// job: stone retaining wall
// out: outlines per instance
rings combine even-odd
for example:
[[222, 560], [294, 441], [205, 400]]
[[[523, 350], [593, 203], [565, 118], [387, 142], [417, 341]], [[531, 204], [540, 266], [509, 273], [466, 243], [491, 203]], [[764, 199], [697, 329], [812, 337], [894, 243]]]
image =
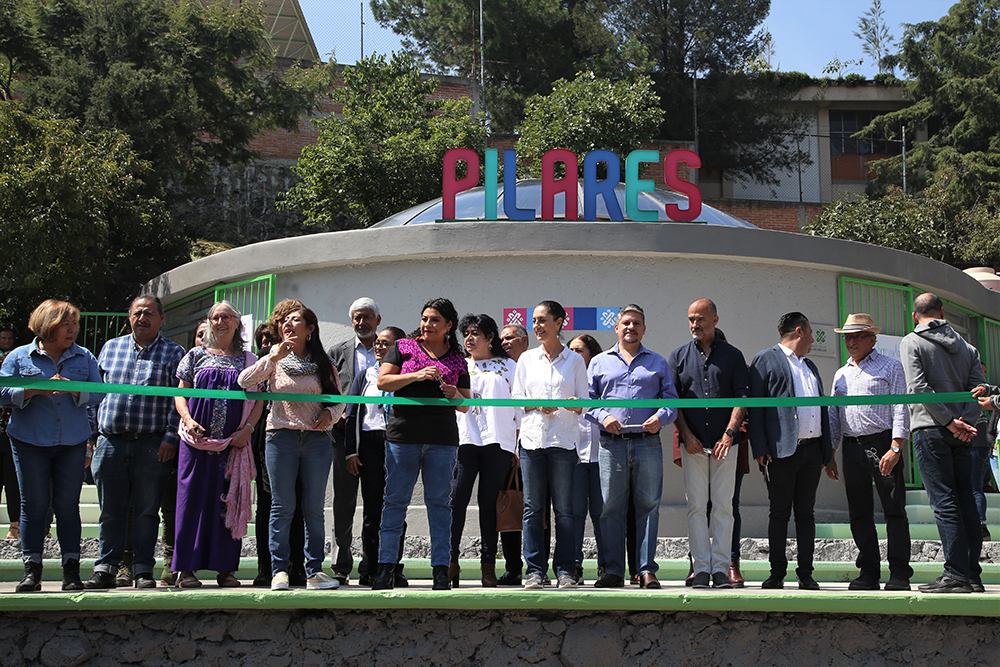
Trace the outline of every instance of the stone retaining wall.
[[759, 613], [451, 611], [302, 611], [262, 612], [47, 613], [4, 615], [0, 624], [0, 665], [59, 667], [135, 664], [139, 665], [262, 666], [316, 665], [371, 666], [473, 665], [480, 667], [527, 664], [556, 667], [631, 666], [773, 665], [777, 666], [918, 664], [963, 666], [995, 664], [1000, 622], [983, 618]]

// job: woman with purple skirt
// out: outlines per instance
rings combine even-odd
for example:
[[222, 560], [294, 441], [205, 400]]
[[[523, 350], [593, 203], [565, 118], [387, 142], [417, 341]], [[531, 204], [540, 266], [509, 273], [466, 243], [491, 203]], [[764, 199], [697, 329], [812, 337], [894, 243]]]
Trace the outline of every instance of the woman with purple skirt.
[[[220, 587], [235, 587], [241, 584], [234, 574], [239, 566], [241, 542], [226, 525], [227, 504], [224, 499], [229, 492], [230, 482], [226, 477], [227, 462], [249, 444], [263, 406], [262, 401], [176, 397], [175, 401], [181, 420], [182, 439], [178, 462], [178, 480], [173, 571], [181, 573], [176, 584], [183, 589], [202, 586], [195, 574], [199, 569], [218, 572], [217, 582]], [[181, 388], [243, 391], [236, 380], [242, 371], [257, 361], [255, 355], [244, 351], [240, 313], [228, 301], [220, 301], [209, 310], [209, 327], [203, 347], [194, 347], [180, 362], [177, 373]]]

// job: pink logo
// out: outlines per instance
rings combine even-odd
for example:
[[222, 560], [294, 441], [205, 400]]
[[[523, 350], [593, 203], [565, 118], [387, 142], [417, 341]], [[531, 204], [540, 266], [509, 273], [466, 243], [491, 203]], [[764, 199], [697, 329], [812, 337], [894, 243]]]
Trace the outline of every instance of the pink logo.
[[569, 308], [564, 308], [566, 312], [566, 316], [563, 328], [564, 331], [569, 331], [574, 329], [574, 308], [568, 307]]
[[503, 326], [519, 325], [527, 328], [527, 308], [505, 308], [503, 312]]

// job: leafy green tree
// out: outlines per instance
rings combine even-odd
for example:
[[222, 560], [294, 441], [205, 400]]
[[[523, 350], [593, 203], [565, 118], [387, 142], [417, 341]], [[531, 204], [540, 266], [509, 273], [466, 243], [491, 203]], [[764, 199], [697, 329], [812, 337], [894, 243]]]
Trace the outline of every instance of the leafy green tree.
[[[889, 59], [907, 74], [906, 91], [914, 103], [906, 108], [879, 116], [862, 134], [871, 137], [900, 138], [903, 125], [911, 132], [925, 126], [930, 132], [929, 140], [915, 143], [907, 152], [907, 169], [916, 190], [935, 185], [943, 189], [949, 216], [957, 218], [961, 212], [990, 201], [1000, 190], [1000, 91], [997, 80], [1000, 64], [1000, 0], [960, 0], [942, 19], [909, 26], [904, 34], [899, 55]], [[879, 162], [884, 178], [898, 179], [902, 168], [902, 156]]]
[[32, 308], [45, 298], [64, 297], [86, 308], [122, 307], [127, 297], [134, 294], [136, 275], [152, 275], [180, 263], [187, 249], [186, 240], [176, 231], [162, 200], [144, 196], [144, 179], [150, 172], [150, 165], [137, 157], [126, 134], [118, 131], [81, 131], [76, 121], [29, 115], [14, 102], [0, 102], [0, 227], [3, 231], [3, 242], [0, 246], [0, 317], [9, 322], [25, 322]]
[[458, 147], [472, 148], [482, 154], [486, 134], [481, 119], [471, 115], [471, 100], [430, 100], [438, 84], [435, 79], [423, 79], [414, 61], [403, 54], [394, 54], [390, 61], [384, 56], [373, 56], [343, 69], [344, 87], [332, 93], [343, 106], [341, 114], [316, 121], [321, 131], [317, 143], [305, 148], [294, 170], [303, 180], [291, 188], [277, 204], [283, 209], [300, 207], [309, 223], [331, 223], [339, 215], [346, 214], [355, 218], [360, 226], [365, 227], [415, 204], [441, 196], [442, 159], [447, 150]]
[[807, 234], [862, 242], [901, 250], [941, 260], [950, 259], [950, 244], [954, 236], [943, 207], [943, 201], [939, 192], [931, 193], [926, 197], [916, 198], [906, 196], [900, 188], [890, 187], [883, 197], [853, 196], [845, 197], [827, 206], [804, 230]]
[[623, 158], [622, 165], [624, 169], [624, 156], [644, 142], [652, 140], [665, 113], [659, 106], [659, 98], [652, 90], [652, 82], [643, 76], [634, 83], [624, 81], [614, 82], [598, 78], [591, 72], [582, 72], [572, 81], [560, 80], [555, 82], [552, 93], [546, 96], [536, 95], [528, 100], [525, 119], [520, 129], [519, 158], [533, 162], [535, 173], [540, 169], [540, 160], [545, 151], [556, 148], [571, 149], [579, 158], [579, 169], [582, 176], [583, 156], [589, 151], [603, 148], [613, 150]]
[[48, 109], [60, 117], [77, 119], [84, 131], [116, 129], [128, 134], [139, 157], [152, 165], [146, 184], [161, 189], [169, 183], [190, 189], [203, 183], [206, 172], [214, 165], [243, 161], [253, 156], [248, 143], [263, 128], [297, 129], [299, 118], [316, 104], [317, 92], [330, 82], [330, 69], [322, 68], [308, 76], [294, 68], [283, 74], [278, 71], [266, 39], [260, 4], [219, 1], [204, 3], [191, 0], [2, 0], [0, 16], [19, 31], [10, 39], [0, 38], [0, 61], [19, 82], [27, 109]]
[[[486, 103], [492, 132], [512, 132], [521, 121], [526, 100], [533, 94], [549, 94], [553, 81], [572, 78], [577, 71], [588, 69], [603, 71], [621, 68], [617, 40], [605, 23], [607, 0], [483, 0], [485, 51]], [[440, 72], [454, 71], [478, 79], [480, 74], [479, 0], [370, 0], [374, 15], [381, 24], [406, 37], [404, 44], [410, 54]]]
[[798, 165], [802, 159], [795, 142], [804, 130], [807, 111], [789, 112], [787, 105], [804, 83], [801, 77], [760, 70], [761, 56], [768, 51], [769, 33], [763, 25], [770, 8], [770, 0], [623, 0], [615, 4], [608, 20], [621, 39], [633, 39], [648, 56], [654, 86], [666, 113], [657, 138], [686, 141], [696, 138], [693, 109], [697, 87], [697, 141], [704, 168], [725, 172], [734, 177], [769, 184], [778, 183], [778, 175]]

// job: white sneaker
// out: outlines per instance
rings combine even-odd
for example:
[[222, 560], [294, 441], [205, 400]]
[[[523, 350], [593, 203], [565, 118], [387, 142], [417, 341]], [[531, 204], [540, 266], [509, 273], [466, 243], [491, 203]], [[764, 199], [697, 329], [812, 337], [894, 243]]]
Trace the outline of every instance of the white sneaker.
[[316, 573], [313, 577], [308, 578], [306, 586], [307, 590], [322, 590], [335, 589], [340, 586], [340, 582], [332, 577], [321, 571]]
[[574, 576], [567, 573], [563, 573], [558, 576], [558, 589], [577, 588], [577, 582]]
[[289, 580], [287, 572], [279, 572], [272, 576], [271, 587], [271, 591], [278, 591], [289, 590]]

